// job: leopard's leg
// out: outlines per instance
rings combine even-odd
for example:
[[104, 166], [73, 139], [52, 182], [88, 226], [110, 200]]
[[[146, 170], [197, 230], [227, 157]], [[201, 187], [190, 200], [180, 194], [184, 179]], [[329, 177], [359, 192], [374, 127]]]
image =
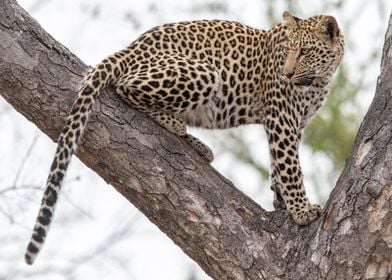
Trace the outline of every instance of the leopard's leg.
[[186, 125], [184, 121], [179, 117], [177, 117], [171, 114], [158, 111], [154, 111], [144, 110], [147, 115], [153, 119], [164, 128], [185, 140], [197, 153], [209, 162], [212, 162], [214, 158], [213, 154], [209, 147], [205, 145], [202, 141], [195, 137], [187, 133], [186, 132]]
[[[197, 138], [186, 133], [186, 116], [196, 109], [210, 102], [210, 100], [219, 89], [220, 85], [219, 76], [215, 68], [207, 62], [191, 59], [182, 55], [173, 53], [162, 53], [154, 56], [154, 60], [143, 61], [143, 69], [136, 70], [121, 78], [115, 84], [116, 91], [123, 100], [135, 109], [145, 113], [166, 129], [181, 137], [199, 153], [204, 158], [210, 163], [213, 159], [213, 154], [210, 149]], [[197, 118], [197, 114], [193, 114], [193, 118]], [[192, 119], [198, 123], [197, 119]], [[147, 73], [155, 73], [150, 75]]]
[[144, 110], [145, 113], [163, 127], [169, 131], [173, 133], [178, 136], [182, 136], [182, 137], [186, 135], [186, 125], [184, 121], [179, 117], [178, 117], [166, 112]]
[[[290, 114], [285, 113], [277, 108], [271, 108], [275, 112], [267, 117], [265, 128], [267, 133], [271, 155], [271, 180], [276, 193], [281, 196], [287, 209], [296, 223], [301, 225], [305, 225], [310, 223], [319, 217], [322, 208], [316, 204], [311, 204], [306, 196], [305, 189], [303, 183], [303, 177], [300, 166], [298, 152], [300, 137], [299, 129], [293, 126], [296, 122]], [[275, 120], [277, 116], [279, 119]]]
[[[271, 177], [271, 185], [270, 187], [273, 192], [274, 192], [273, 205], [276, 210], [286, 210], [287, 208], [285, 203], [281, 194], [281, 185], [276, 181], [277, 175], [272, 174], [270, 177]], [[271, 170], [273, 170], [272, 167]]]
[[197, 153], [210, 163], [214, 158], [213, 153], [209, 147], [205, 145], [202, 141], [195, 137], [187, 133], [186, 132], [186, 125], [184, 121], [180, 117], [176, 117], [168, 113], [157, 111], [145, 111], [146, 114], [152, 118], [159, 124], [166, 129], [171, 132], [185, 140]]
[[206, 145], [199, 139], [194, 136], [189, 134], [186, 134], [181, 137], [189, 144], [189, 145], [193, 147], [193, 149], [197, 151], [200, 156], [201, 156], [210, 163], [211, 162], [213, 161], [214, 157], [213, 153], [210, 148]]
[[212, 162], [214, 158], [213, 154], [210, 148], [204, 144], [201, 140], [187, 133], [186, 132], [186, 125], [184, 121], [180, 118], [167, 113], [160, 112], [154, 111], [145, 112], [158, 123], [169, 131], [179, 136], [183, 139], [202, 157], [209, 162]]

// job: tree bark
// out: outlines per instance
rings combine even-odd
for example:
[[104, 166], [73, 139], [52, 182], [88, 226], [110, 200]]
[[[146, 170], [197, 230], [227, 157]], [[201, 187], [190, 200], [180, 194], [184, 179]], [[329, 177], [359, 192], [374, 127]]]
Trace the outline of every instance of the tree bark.
[[[391, 16], [385, 40], [381, 70], [374, 99], [358, 133], [351, 155], [341, 176], [326, 205], [321, 218], [309, 226], [297, 226], [283, 211], [267, 212], [236, 188], [226, 179], [204, 161], [184, 142], [163, 129], [153, 121], [119, 101], [113, 90], [109, 89], [99, 97], [77, 153], [80, 159], [109, 183], [174, 241], [183, 251], [198, 263], [207, 274], [217, 279], [391, 279], [392, 263], [392, 38], [392, 20]], [[58, 136], [87, 67], [63, 46], [49, 35], [13, 0], [2, 0], [0, 4], [0, 94], [17, 110], [55, 141]]]

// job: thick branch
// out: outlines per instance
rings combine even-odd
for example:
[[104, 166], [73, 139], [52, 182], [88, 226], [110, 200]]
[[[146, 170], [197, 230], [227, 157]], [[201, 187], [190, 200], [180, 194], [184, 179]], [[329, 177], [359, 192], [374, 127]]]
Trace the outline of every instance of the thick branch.
[[[386, 168], [391, 167], [391, 123], [392, 102], [390, 98], [392, 63], [385, 58], [375, 100], [362, 126], [353, 153], [339, 182], [329, 201], [327, 213], [318, 221], [307, 227], [298, 227], [282, 212], [267, 213], [208, 165], [186, 144], [141, 114], [124, 105], [111, 90], [101, 96], [96, 104], [81, 146], [77, 155], [84, 163], [95, 171], [141, 211], [204, 269], [213, 279], [315, 279], [322, 274], [329, 279], [338, 279], [352, 269], [352, 275], [360, 275], [371, 265], [385, 263], [386, 258], [380, 259], [375, 257], [381, 249], [385, 256], [391, 256], [392, 241], [386, 234], [391, 231], [392, 217], [386, 202], [391, 199], [391, 175]], [[12, 0], [3, 0], [0, 5], [0, 94], [17, 110], [52, 138], [56, 139], [87, 67], [82, 62], [51, 37], [24, 11]], [[344, 260], [359, 257], [362, 270], [358, 269], [358, 263]], [[385, 55], [392, 48], [390, 44], [385, 47]], [[388, 38], [392, 39], [390, 27]], [[343, 260], [338, 255], [342, 252]]]

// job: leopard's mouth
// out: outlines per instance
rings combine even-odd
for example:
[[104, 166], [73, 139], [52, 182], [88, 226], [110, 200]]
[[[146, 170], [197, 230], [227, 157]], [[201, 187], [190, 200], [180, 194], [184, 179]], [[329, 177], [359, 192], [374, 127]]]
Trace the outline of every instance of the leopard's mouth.
[[293, 76], [292, 79], [291, 78], [293, 84], [297, 86], [311, 86], [313, 83], [316, 77], [315, 73], [311, 72], [311, 73], [302, 74]]

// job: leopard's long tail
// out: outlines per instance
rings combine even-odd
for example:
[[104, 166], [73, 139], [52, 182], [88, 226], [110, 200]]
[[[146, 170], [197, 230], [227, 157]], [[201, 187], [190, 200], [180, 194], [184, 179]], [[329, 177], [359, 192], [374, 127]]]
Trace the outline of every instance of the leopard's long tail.
[[38, 215], [25, 255], [25, 261], [29, 264], [33, 263], [43, 245], [51, 223], [63, 179], [72, 156], [82, 135], [95, 100], [101, 91], [118, 76], [121, 69], [120, 64], [124, 54], [120, 51], [104, 60], [93, 69], [88, 74], [73, 104], [65, 125], [58, 139], [58, 146], [50, 170]]

